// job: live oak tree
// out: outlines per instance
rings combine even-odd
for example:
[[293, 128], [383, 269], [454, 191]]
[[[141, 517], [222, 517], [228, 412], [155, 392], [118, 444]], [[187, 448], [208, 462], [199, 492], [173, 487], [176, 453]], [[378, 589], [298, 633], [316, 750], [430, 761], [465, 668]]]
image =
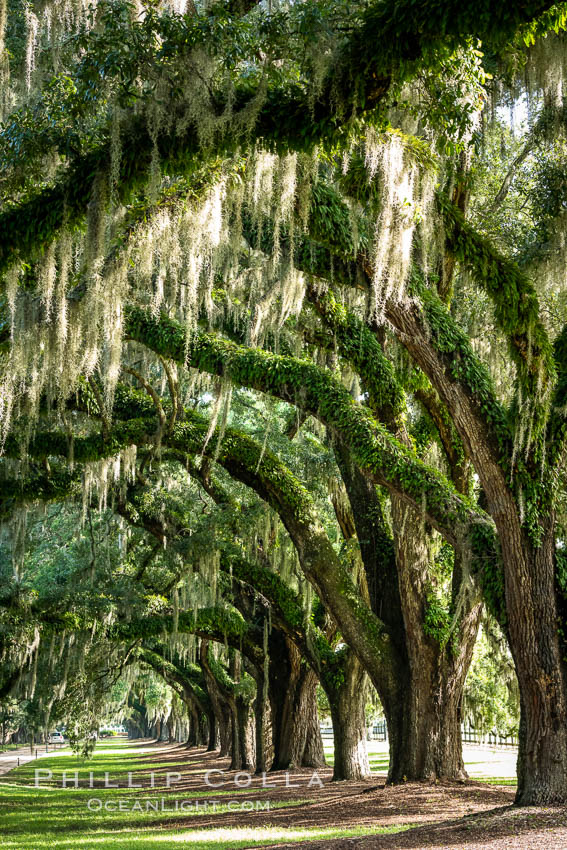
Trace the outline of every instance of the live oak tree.
[[[206, 457], [257, 492], [280, 514], [298, 553], [302, 570], [380, 694], [393, 736], [391, 778], [455, 775], [462, 769], [458, 741], [458, 707], [480, 612], [479, 591], [508, 636], [518, 678], [522, 710], [518, 802], [563, 802], [567, 785], [567, 728], [563, 637], [563, 565], [558, 517], [564, 441], [564, 334], [561, 323], [545, 321], [531, 275], [484, 237], [482, 220], [470, 221], [474, 124], [495, 74], [500, 87], [519, 85], [514, 70], [527, 53], [531, 94], [562, 121], [561, 102], [550, 100], [549, 56], [562, 55], [562, 36], [538, 40], [566, 23], [563, 4], [418, 3], [377, 3], [344, 9], [337, 4], [301, 4], [274, 10], [242, 3], [174, 11], [100, 6], [92, 17], [73, 23], [79, 34], [60, 49], [61, 27], [44, 34], [45, 50], [36, 55], [38, 24], [10, 7], [5, 37], [19, 81], [9, 89], [1, 152], [7, 201], [0, 214], [5, 300], [2, 418], [5, 453], [21, 460], [3, 487], [7, 505], [33, 497], [62, 498], [77, 477], [77, 467], [137, 446], [157, 460], [159, 448]], [[231, 385], [244, 387], [295, 406], [298, 424], [310, 416], [324, 425], [345, 485], [367, 590], [337, 555], [309, 493], [279, 456], [227, 426]], [[484, 291], [506, 364], [498, 386], [458, 320], [470, 285]], [[186, 368], [221, 381], [209, 421], [183, 408], [178, 378]], [[148, 397], [145, 408], [119, 385], [121, 369], [141, 383]], [[159, 397], [153, 360], [141, 348], [161, 358], [170, 404]], [[450, 569], [443, 574], [438, 534], [448, 545]], [[501, 203], [512, 181], [507, 176], [493, 204]], [[384, 517], [384, 498], [393, 522], [393, 535]], [[100, 431], [87, 423], [93, 412], [100, 421]], [[360, 382], [347, 388], [348, 369]]]
[[[249, 622], [257, 595], [268, 608], [270, 627], [266, 640], [267, 670], [257, 670], [257, 698], [256, 711], [262, 710], [257, 701], [263, 685], [262, 675], [266, 677], [265, 683], [271, 704], [274, 769], [296, 765], [319, 767], [325, 763], [318, 724], [315, 687], [319, 679], [327, 695], [332, 714], [335, 746], [334, 779], [360, 778], [370, 773], [365, 741], [366, 735], [364, 704], [366, 698], [365, 673], [357, 658], [348, 647], [334, 648], [336, 625], [319, 607], [314, 614], [302, 603], [301, 598], [272, 567], [263, 546], [255, 558], [247, 558], [234, 552], [221, 555], [220, 567], [224, 573], [230, 575], [233, 586], [232, 602]], [[162, 522], [150, 521], [141, 509], [133, 508], [138, 521], [161, 536], [175, 539], [182, 529], [179, 519], [168, 517], [162, 504]], [[230, 500], [219, 484], [198, 470], [208, 492], [214, 494], [216, 501], [225, 504]], [[238, 535], [238, 523], [233, 521], [230, 529]], [[263, 736], [259, 724], [256, 745]], [[214, 536], [219, 546], [219, 533]]]
[[[219, 566], [236, 582], [243, 582], [252, 594], [252, 603], [257, 592], [269, 604], [272, 627], [268, 641], [270, 659], [268, 688], [272, 708], [276, 764], [283, 767], [296, 762], [318, 767], [324, 761], [317, 722], [315, 702], [315, 687], [318, 676], [322, 680], [335, 714], [336, 747], [335, 778], [352, 778], [369, 772], [364, 741], [365, 737], [363, 671], [359, 663], [346, 647], [336, 653], [321, 629], [309, 626], [309, 611], [304, 612], [301, 604], [281, 579], [250, 561], [231, 558], [226, 565], [222, 558]], [[132, 504], [117, 505], [121, 514], [150, 531], [164, 544], [167, 538], [170, 549], [179, 537], [182, 544], [192, 532], [195, 541], [195, 528], [186, 527], [181, 516], [169, 517], [164, 506], [165, 495], [158, 495], [157, 515], [148, 508], [147, 498], [141, 496]], [[220, 487], [206, 477], [206, 489], [222, 502], [230, 501]], [[239, 592], [232, 600], [242, 611], [248, 621], [251, 617], [250, 606]], [[287, 476], [301, 500], [302, 489], [276, 460], [277, 467]], [[261, 457], [261, 447], [239, 438], [242, 445]], [[120, 635], [135, 638], [138, 633], [135, 625], [121, 630]], [[300, 663], [302, 654], [314, 669], [301, 672], [304, 665]], [[222, 619], [212, 638], [223, 634], [224, 625]], [[138, 570], [142, 587], [148, 589], [146, 577]], [[232, 534], [237, 533], [237, 522], [231, 520]], [[213, 531], [218, 546], [218, 531], [208, 527], [208, 535]], [[290, 512], [289, 500], [285, 500], [282, 510]], [[211, 635], [199, 624], [200, 635]], [[336, 630], [330, 623], [324, 630], [332, 633]], [[172, 581], [162, 579], [162, 587], [166, 588]], [[183, 629], [191, 628], [189, 621], [183, 620]], [[237, 633], [236, 640], [242, 644], [242, 633]], [[252, 464], [248, 462], [248, 476], [252, 475]], [[336, 569], [344, 573], [335, 556]], [[319, 539], [324, 539], [324, 532], [320, 528]], [[326, 553], [333, 555], [333, 550], [327, 546]], [[256, 486], [262, 491], [262, 479]], [[267, 455], [265, 461], [275, 461]]]

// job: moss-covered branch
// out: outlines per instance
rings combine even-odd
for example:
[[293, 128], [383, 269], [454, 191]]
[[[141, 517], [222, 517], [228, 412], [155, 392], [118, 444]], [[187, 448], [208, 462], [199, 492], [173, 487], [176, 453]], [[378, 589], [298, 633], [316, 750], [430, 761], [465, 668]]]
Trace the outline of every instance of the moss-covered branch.
[[463, 268], [467, 269], [477, 284], [486, 291], [494, 303], [496, 320], [508, 341], [512, 358], [516, 366], [518, 378], [525, 396], [533, 400], [535, 405], [532, 431], [534, 442], [542, 437], [547, 416], [549, 393], [555, 381], [555, 367], [552, 348], [547, 332], [541, 319], [539, 301], [533, 282], [519, 267], [515, 262], [503, 256], [467, 222], [459, 209], [440, 196], [439, 200], [444, 219], [447, 250], [454, 254]]
[[180, 611], [174, 623], [173, 614], [157, 614], [115, 624], [109, 628], [109, 637], [116, 640], [129, 640], [140, 638], [144, 640], [161, 637], [166, 632], [172, 632], [177, 625], [177, 631], [192, 634], [221, 643], [227, 642], [242, 650], [255, 663], [263, 663], [263, 653], [261, 649], [261, 634], [242, 617], [235, 609], [219, 605], [201, 609], [195, 612]]
[[17, 507], [37, 501], [42, 502], [61, 501], [67, 499], [80, 481], [81, 472], [78, 467], [73, 473], [67, 469], [62, 469], [53, 470], [48, 474], [44, 472], [33, 471], [18, 479], [8, 478], [0, 478], [0, 520], [8, 519]]
[[[428, 288], [416, 273], [411, 280], [411, 293], [420, 300], [407, 303], [389, 299], [385, 305], [385, 313], [401, 342], [424, 372], [440, 396], [471, 459], [476, 465], [480, 458], [491, 460], [491, 468], [498, 465], [508, 475], [512, 450], [513, 436], [504, 407], [497, 398], [488, 371], [473, 351], [469, 340], [436, 293]], [[293, 255], [296, 265], [307, 273], [326, 279], [332, 278], [336, 284], [372, 290], [372, 269], [367, 254], [355, 252], [347, 205], [331, 187], [320, 185], [319, 191], [324, 194], [324, 203], [321, 208], [313, 204], [309, 230], [316, 243], [306, 240]], [[474, 423], [475, 441], [471, 440], [471, 423]]]
[[368, 402], [371, 409], [389, 429], [395, 432], [401, 416], [405, 410], [405, 396], [402, 388], [396, 379], [391, 362], [385, 357], [379, 342], [366, 323], [357, 317], [338, 302], [333, 292], [320, 293], [311, 286], [306, 295], [325, 326], [331, 333], [341, 355], [359, 375], [363, 388], [368, 394]]
[[421, 404], [434, 425], [449, 465], [451, 479], [459, 492], [467, 494], [469, 489], [470, 466], [461, 440], [457, 433], [446, 407], [440, 400], [434, 389], [430, 386], [419, 386], [414, 391], [414, 396]]
[[187, 360], [185, 329], [177, 323], [164, 317], [157, 319], [148, 312], [133, 308], [128, 314], [127, 329], [130, 336], [160, 354], [208, 373], [228, 377], [236, 384], [271, 394], [300, 407], [340, 434], [349, 446], [355, 460], [377, 483], [395, 490], [425, 512], [432, 523], [456, 545], [463, 542], [459, 539], [470, 521], [486, 522], [487, 518], [471, 503], [457, 494], [454, 488], [441, 475], [418, 459], [413, 452], [392, 437], [383, 426], [375, 421], [369, 411], [354, 400], [343, 386], [329, 374], [307, 361], [240, 346], [212, 334], [193, 334]]
[[[206, 419], [188, 411], [185, 420], [176, 424], [171, 433], [164, 437], [164, 444], [181, 451], [216, 455], [218, 461], [231, 475], [252, 488], [279, 513], [296, 547], [306, 577], [314, 584], [321, 600], [333, 613], [346, 639], [355, 646], [370, 670], [379, 666], [380, 654], [388, 651], [388, 637], [384, 626], [363, 602], [348, 571], [338, 558], [319, 519], [309, 492], [277, 457], [244, 434], [227, 427], [219, 449], [215, 445], [218, 434], [203, 448], [209, 424]], [[29, 451], [33, 454], [37, 449], [42, 455], [49, 451], [48, 446], [60, 444], [54, 435], [38, 434], [35, 441], [30, 442]], [[85, 438], [86, 448], [81, 445], [81, 438], [76, 439], [78, 454], [93, 459], [94, 446], [97, 442], [94, 438]], [[116, 451], [121, 431], [121, 423], [115, 423], [109, 435], [108, 443]], [[139, 427], [137, 436], [148, 440], [152, 430], [149, 426], [152, 420], [138, 420], [145, 423], [145, 428]], [[124, 446], [131, 443], [131, 422], [124, 424]], [[99, 457], [104, 454], [104, 441], [100, 437], [97, 446]]]
[[210, 699], [205, 687], [205, 682], [201, 675], [201, 683], [195, 674], [198, 669], [195, 664], [191, 666], [195, 668], [191, 676], [191, 671], [181, 667], [166, 658], [163, 652], [154, 647], [150, 648], [143, 646], [137, 650], [137, 657], [155, 670], [167, 683], [180, 688], [183, 696], [187, 700], [194, 701], [201, 712], [211, 711]]

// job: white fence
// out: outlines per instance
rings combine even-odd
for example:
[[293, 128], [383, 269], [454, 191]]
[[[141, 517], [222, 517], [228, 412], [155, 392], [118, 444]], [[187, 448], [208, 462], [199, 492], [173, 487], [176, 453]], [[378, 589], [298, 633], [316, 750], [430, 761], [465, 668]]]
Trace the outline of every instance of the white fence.
[[[466, 727], [462, 724], [461, 728], [462, 740], [464, 744], [476, 744], [493, 747], [518, 747], [518, 742], [517, 735], [506, 735], [497, 731], [493, 731], [481, 733], [472, 727]], [[368, 739], [370, 740], [386, 742], [388, 740], [386, 723], [383, 719], [368, 729]], [[323, 740], [333, 740], [333, 730], [332, 726], [325, 726], [321, 725], [321, 733]]]

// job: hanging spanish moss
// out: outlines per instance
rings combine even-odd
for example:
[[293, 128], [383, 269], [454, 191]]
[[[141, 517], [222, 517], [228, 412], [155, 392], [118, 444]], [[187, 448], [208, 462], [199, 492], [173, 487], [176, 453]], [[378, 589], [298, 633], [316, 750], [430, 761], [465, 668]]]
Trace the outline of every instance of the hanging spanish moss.
[[25, 75], [26, 87], [29, 93], [31, 86], [32, 73], [35, 67], [36, 61], [37, 37], [38, 37], [39, 21], [32, 9], [30, 4], [26, 4], [25, 12], [26, 28], [27, 32], [26, 37], [26, 66]]
[[537, 109], [542, 100], [547, 105], [562, 109], [566, 92], [565, 85], [567, 78], [567, 61], [564, 34], [549, 33], [545, 39], [537, 39], [529, 50], [524, 71], [524, 84], [530, 101], [534, 103]]
[[4, 120], [5, 116], [10, 112], [13, 105], [11, 98], [10, 73], [10, 65], [9, 56], [5, 42], [5, 34], [7, 22], [7, 0], [0, 0], [0, 125]]
[[95, 503], [99, 512], [107, 508], [109, 494], [134, 481], [136, 471], [137, 447], [133, 445], [124, 449], [115, 457], [85, 464], [83, 468], [82, 487], [83, 522], [91, 505]]
[[[133, 298], [151, 306], [156, 313], [165, 308], [180, 317], [187, 327], [187, 346], [202, 310], [213, 322], [219, 315], [213, 293], [220, 272], [229, 297], [223, 309], [238, 317], [242, 311], [241, 285], [255, 280], [248, 293], [248, 337], [253, 345], [260, 345], [270, 330], [278, 341], [280, 329], [301, 310], [304, 292], [303, 275], [295, 270], [293, 262], [297, 197], [300, 186], [302, 220], [308, 215], [311, 182], [315, 172], [312, 157], [298, 169], [298, 155], [277, 156], [260, 151], [253, 157], [245, 182], [219, 177], [200, 199], [190, 203], [157, 205], [155, 212], [130, 232], [125, 243], [116, 244], [125, 212], [115, 206], [115, 188], [121, 156], [118, 119], [113, 117], [110, 169], [96, 178], [89, 206], [85, 234], [65, 230], [47, 250], [36, 268], [40, 303], [21, 290], [21, 276], [13, 269], [8, 273], [7, 290], [13, 341], [5, 371], [1, 413], [2, 433], [7, 433], [13, 413], [26, 409], [31, 429], [43, 393], [60, 408], [80, 380], [101, 371], [107, 405], [110, 410], [123, 354], [124, 303]], [[269, 255], [258, 252], [251, 269], [242, 273], [240, 266], [243, 238], [235, 224], [242, 226], [239, 210], [245, 200], [260, 233], [266, 219], [271, 222], [273, 240]], [[70, 288], [78, 274], [80, 282], [76, 298]], [[155, 172], [156, 190], [163, 178]]]
[[389, 299], [403, 300], [410, 269], [416, 227], [422, 217], [432, 214], [433, 182], [427, 171], [423, 171], [406, 153], [402, 135], [396, 132], [378, 134], [371, 128], [366, 134], [365, 157], [369, 179], [378, 182], [379, 212], [376, 220], [372, 255], [374, 304], [374, 315], [382, 318], [385, 304]]
[[216, 441], [213, 460], [217, 461], [228, 420], [232, 395], [232, 383], [223, 380], [218, 382], [217, 386], [215, 399], [209, 420], [209, 425], [198, 461], [200, 463], [207, 446], [216, 430], [220, 418], [220, 423], [219, 432]]

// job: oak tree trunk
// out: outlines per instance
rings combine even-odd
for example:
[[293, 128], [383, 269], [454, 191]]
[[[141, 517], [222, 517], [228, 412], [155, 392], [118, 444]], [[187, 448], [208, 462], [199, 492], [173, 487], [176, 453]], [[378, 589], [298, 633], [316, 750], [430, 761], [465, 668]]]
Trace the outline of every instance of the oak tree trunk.
[[255, 772], [259, 775], [268, 770], [268, 765], [269, 751], [271, 748], [269, 714], [269, 702], [265, 687], [268, 683], [265, 678], [264, 671], [262, 670], [257, 674], [256, 681], [256, 697], [254, 707], [255, 729]]
[[223, 706], [221, 714], [217, 719], [219, 732], [220, 749], [219, 756], [224, 758], [230, 754], [231, 746], [231, 723], [230, 712], [227, 706]]
[[319, 724], [316, 696], [317, 676], [302, 660], [300, 653], [293, 643], [283, 637], [277, 653], [275, 647], [271, 646], [270, 683], [270, 702], [272, 710], [272, 736], [274, 751], [272, 770], [284, 770], [292, 766], [321, 767], [325, 765], [324, 753]]
[[238, 696], [235, 701], [235, 709], [233, 713], [233, 747], [231, 769], [249, 771], [252, 769], [254, 760], [254, 751], [252, 739], [252, 730], [250, 722], [250, 709], [249, 702]]
[[333, 781], [365, 778], [370, 775], [366, 738], [365, 706], [367, 690], [366, 685], [366, 673], [353, 652], [349, 651], [347, 660], [343, 667], [344, 679], [333, 691], [327, 690], [331, 711], [334, 742], [334, 762]]
[[217, 719], [214, 710], [208, 710], [208, 742], [207, 751], [211, 752], [217, 749], [218, 726]]
[[192, 706], [190, 710], [189, 721], [189, 732], [186, 744], [187, 747], [193, 747], [198, 745], [199, 741], [199, 718], [196, 709]]
[[517, 803], [523, 805], [547, 805], [567, 802], [567, 722], [566, 671], [558, 625], [563, 614], [561, 598], [557, 591], [555, 580], [555, 542], [554, 525], [551, 521], [540, 547], [534, 548], [524, 540], [521, 547], [513, 534], [502, 540], [505, 580], [506, 604], [508, 616], [508, 636], [518, 679], [522, 712], [519, 747]]
[[408, 781], [464, 780], [467, 776], [462, 757], [461, 728], [461, 689], [455, 694], [451, 680], [435, 683], [430, 670], [425, 670], [418, 683], [415, 674], [405, 688], [400, 686], [399, 704], [395, 713], [387, 718], [390, 743], [390, 760], [389, 781], [394, 783]]
[[408, 659], [395, 683], [395, 692], [385, 705], [390, 741], [390, 759], [389, 782], [407, 781], [463, 780], [466, 776], [462, 755], [461, 728], [462, 696], [480, 621], [481, 603], [463, 574], [463, 565], [457, 553], [453, 570], [452, 620], [448, 627], [439, 627], [438, 635], [426, 626], [426, 610], [431, 569], [430, 539], [421, 517], [397, 497], [391, 499], [400, 600], [404, 630], [404, 655]]

